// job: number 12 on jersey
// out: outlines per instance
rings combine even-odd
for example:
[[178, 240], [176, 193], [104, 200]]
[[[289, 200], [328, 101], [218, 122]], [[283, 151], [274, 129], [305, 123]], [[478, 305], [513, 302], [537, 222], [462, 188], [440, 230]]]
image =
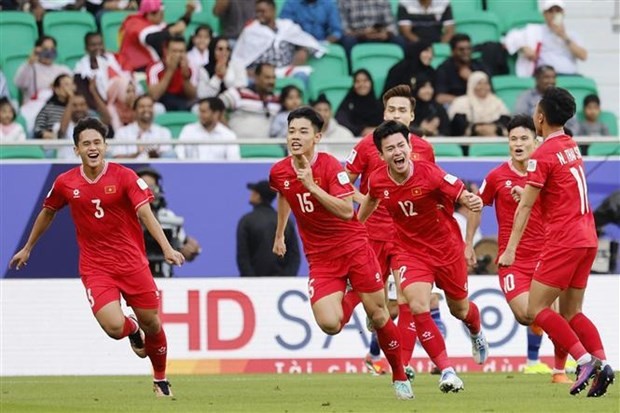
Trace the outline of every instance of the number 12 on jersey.
[[418, 215], [414, 208], [414, 204], [411, 200], [408, 200], [404, 201], [399, 201], [398, 203], [402, 210], [405, 216], [410, 217]]

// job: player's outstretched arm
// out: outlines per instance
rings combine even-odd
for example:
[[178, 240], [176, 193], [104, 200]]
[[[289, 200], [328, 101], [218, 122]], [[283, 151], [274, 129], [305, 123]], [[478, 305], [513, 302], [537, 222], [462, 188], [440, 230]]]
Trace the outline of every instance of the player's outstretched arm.
[[48, 208], [43, 208], [37, 217], [34, 224], [28, 239], [25, 245], [19, 252], [14, 255], [9, 263], [9, 269], [14, 267], [18, 270], [23, 266], [27, 265], [30, 254], [33, 248], [40, 238], [50, 226], [57, 212]]
[[365, 197], [357, 188], [354, 184], [357, 180], [359, 176], [359, 174], [354, 173], [347, 171], [346, 172], [348, 176], [349, 180], [354, 187], [354, 190], [353, 201], [358, 204], [361, 205]]
[[528, 184], [523, 191], [520, 202], [517, 208], [511, 233], [507, 246], [503, 254], [499, 257], [498, 264], [501, 266], [508, 266], [512, 265], [515, 259], [516, 250], [527, 224], [534, 204], [540, 193], [540, 189]]
[[161, 248], [165, 258], [168, 263], [180, 266], [184, 263], [185, 259], [182, 253], [173, 249], [166, 237], [159, 223], [153, 214], [150, 204], [146, 203], [138, 208], [137, 213], [139, 218], [151, 235], [157, 242]]
[[278, 193], [277, 198], [277, 224], [273, 248], [273, 253], [282, 258], [286, 253], [285, 232], [286, 228], [289, 218], [291, 210], [290, 206], [288, 202], [285, 197]]
[[368, 194], [364, 199], [358, 211], [358, 220], [362, 223], [364, 223], [376, 209], [378, 207], [380, 200], [372, 197]]
[[465, 242], [466, 242], [465, 252], [465, 256], [468, 266], [475, 266], [477, 261], [474, 249], [473, 240], [475, 233], [479, 226], [481, 221], [481, 211], [477, 212], [468, 211]]
[[480, 197], [464, 189], [459, 197], [458, 201], [472, 212], [480, 212], [483, 206], [483, 202]]

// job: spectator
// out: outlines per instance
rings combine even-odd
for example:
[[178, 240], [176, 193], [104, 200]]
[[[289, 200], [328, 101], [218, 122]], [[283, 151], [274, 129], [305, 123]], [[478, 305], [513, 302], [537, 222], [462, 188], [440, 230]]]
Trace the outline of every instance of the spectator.
[[290, 19], [299, 25], [304, 31], [320, 41], [326, 41], [333, 43], [339, 41], [343, 34], [339, 12], [335, 1], [331, 0], [286, 0], [280, 13], [280, 19]]
[[518, 77], [530, 77], [537, 67], [545, 65], [554, 67], [558, 74], [571, 75], [578, 74], [577, 60], [586, 60], [588, 54], [579, 36], [571, 30], [567, 30], [564, 23], [564, 0], [543, 0], [542, 5], [544, 24], [529, 24], [522, 28], [513, 29], [508, 32], [503, 42], [509, 54], [518, 54], [515, 70]]
[[503, 101], [492, 93], [488, 75], [483, 72], [477, 71], [470, 74], [467, 84], [467, 94], [455, 99], [449, 109], [449, 115], [452, 122], [452, 133], [456, 136], [486, 136], [490, 137], [507, 135], [506, 127], [510, 117], [509, 111]]
[[44, 16], [47, 11], [74, 10], [80, 10], [83, 6], [85, 0], [29, 0], [29, 10], [34, 15], [40, 34], [42, 33], [42, 24]]
[[599, 117], [601, 113], [599, 96], [592, 94], [585, 96], [583, 103], [584, 120], [580, 122], [579, 129], [581, 135], [588, 136], [609, 136], [610, 134], [607, 126], [599, 121]]
[[454, 21], [450, 4], [450, 0], [413, 0], [409, 1], [401, 1], [398, 10], [398, 24], [401, 35], [409, 42], [413, 43], [421, 41], [428, 43], [448, 43], [454, 34]]
[[155, 145], [149, 144], [149, 141], [158, 140], [173, 141], [170, 130], [154, 123], [154, 102], [150, 96], [146, 95], [142, 95], [137, 98], [134, 103], [133, 109], [135, 113], [135, 121], [117, 130], [114, 138], [117, 142], [138, 140], [144, 142], [143, 146], [134, 144], [121, 146], [115, 145], [111, 147], [111, 154], [116, 158], [133, 158], [142, 160], [152, 158], [157, 158], [171, 154], [174, 155], [171, 145]]
[[[179, 143], [188, 140], [200, 140], [207, 141], [236, 139], [234, 132], [220, 122], [225, 110], [223, 102], [218, 97], [211, 97], [200, 100], [198, 104], [199, 116], [198, 122], [186, 125], [182, 130], [178, 139]], [[220, 161], [224, 160], [235, 161], [240, 159], [239, 145], [212, 145], [206, 144], [204, 145], [176, 145], [176, 151], [179, 159], [184, 159], [206, 161]]]
[[133, 11], [138, 10], [139, 4], [138, 0], [86, 0], [85, 7], [87, 11], [94, 15], [98, 23], [100, 22], [102, 14], [109, 11]]
[[7, 80], [3, 72], [0, 69], [0, 98], [6, 98], [9, 100], [11, 99], [10, 92], [8, 86]]
[[134, 122], [135, 118], [135, 113], [133, 109], [135, 101], [137, 97], [135, 82], [130, 78], [122, 76], [113, 78], [109, 83], [107, 94], [108, 98], [107, 105], [108, 110], [111, 120], [111, 125], [116, 132], [122, 127]]
[[303, 31], [299, 25], [288, 19], [276, 19], [275, 5], [273, 0], [256, 0], [256, 19], [244, 28], [234, 48], [231, 60], [238, 63], [243, 67], [253, 69], [258, 63], [269, 63], [278, 69], [278, 77], [284, 77], [291, 74], [295, 74], [295, 67], [305, 65], [308, 58], [308, 48], [314, 52], [322, 53], [324, 49], [314, 37]]
[[194, 35], [191, 38], [189, 48], [187, 55], [190, 65], [193, 71], [197, 71], [202, 67], [208, 64], [210, 59], [210, 43], [213, 36], [213, 32], [210, 26], [206, 25], [201, 25], [196, 28]]
[[244, 215], [239, 221], [237, 228], [237, 264], [241, 277], [290, 276], [297, 276], [300, 264], [300, 255], [296, 231], [293, 224], [289, 221], [286, 227], [285, 233], [286, 255], [282, 258], [272, 253], [277, 221], [277, 214], [271, 204], [276, 195], [270, 187], [268, 181], [264, 180], [256, 183], [248, 183], [247, 188], [251, 191], [249, 203], [253, 206], [253, 211]]
[[229, 126], [238, 137], [245, 138], [265, 138], [269, 137], [270, 119], [280, 111], [279, 97], [274, 94], [275, 78], [275, 68], [269, 64], [258, 64], [255, 70], [255, 83], [246, 88], [230, 88], [223, 93], [219, 95], [229, 112]]
[[357, 43], [378, 42], [393, 42], [402, 45], [403, 39], [397, 36], [397, 31], [389, 0], [338, 0], [338, 4], [340, 12], [343, 34], [341, 42], [349, 57], [352, 49]]
[[429, 80], [434, 84], [436, 71], [431, 65], [433, 54], [432, 44], [421, 41], [407, 46], [405, 49], [405, 56], [404, 60], [396, 64], [389, 70], [384, 88], [384, 93], [388, 90], [395, 86], [402, 84], [410, 85], [412, 89], [415, 87], [418, 78], [423, 78]]
[[279, 102], [281, 106], [280, 112], [272, 119], [269, 135], [271, 137], [286, 137], [288, 133], [288, 116], [290, 112], [302, 106], [303, 93], [297, 86], [289, 85], [283, 88], [280, 95]]
[[[151, 201], [150, 205], [155, 217], [160, 224], [166, 236], [172, 247], [182, 253], [188, 263], [192, 261], [202, 252], [200, 245], [197, 240], [187, 235], [184, 228], [184, 218], [175, 214], [171, 209], [167, 208], [168, 205], [162, 183], [162, 176], [158, 171], [150, 167], [144, 167], [136, 170], [136, 174], [148, 185], [155, 198]], [[153, 238], [147, 230], [144, 231], [145, 247], [150, 269], [154, 277], [171, 277], [174, 275], [173, 266], [166, 262], [160, 246]]]
[[471, 40], [469, 36], [465, 34], [455, 34], [450, 41], [452, 56], [448, 58], [437, 68], [435, 88], [437, 102], [443, 104], [450, 104], [456, 97], [464, 95], [467, 90], [467, 85], [468, 79], [472, 72], [477, 71], [482, 71], [488, 74], [488, 70], [484, 64], [478, 60], [472, 60], [471, 56], [472, 52]]
[[168, 42], [164, 56], [164, 60], [154, 64], [147, 69], [148, 94], [156, 101], [158, 101], [164, 105], [167, 111], [175, 111], [188, 110], [197, 96], [196, 91], [197, 75], [192, 71], [187, 57], [185, 40], [181, 36], [171, 38]]
[[163, 11], [162, 0], [141, 0], [139, 12], [127, 17], [121, 26], [119, 33], [121, 41], [118, 57], [119, 62], [124, 69], [130, 71], [144, 71], [150, 66], [161, 60], [164, 44], [173, 36], [182, 36], [191, 19], [195, 6], [193, 1], [188, 1], [185, 15], [174, 24], [166, 26], [163, 20], [164, 16]]
[[345, 158], [350, 152], [351, 144], [332, 144], [329, 142], [336, 139], [341, 140], [353, 140], [354, 137], [350, 130], [345, 127], [341, 126], [333, 116], [332, 107], [330, 102], [323, 93], [318, 96], [317, 100], [310, 102], [312, 107], [317, 111], [324, 121], [321, 140], [319, 146], [319, 150], [329, 153], [341, 160]]
[[197, 91], [197, 95], [199, 99], [216, 96], [230, 88], [237, 88], [246, 87], [248, 82], [246, 69], [230, 61], [231, 49], [229, 41], [223, 37], [215, 37], [211, 42], [209, 46], [209, 54], [211, 57], [207, 65], [199, 69]]
[[360, 69], [353, 74], [354, 84], [345, 97], [337, 111], [335, 116], [339, 123], [350, 130], [354, 136], [365, 136], [383, 121], [383, 104], [375, 97], [374, 90], [374, 84], [370, 73], [365, 69]]
[[451, 131], [450, 120], [446, 111], [443, 106], [435, 101], [434, 89], [431, 81], [423, 78], [419, 78], [413, 89], [413, 95], [416, 100], [416, 103], [414, 111], [415, 115], [411, 127], [416, 135], [429, 137], [436, 136], [451, 136]]
[[[514, 115], [521, 114], [533, 115], [536, 107], [538, 103], [541, 99], [544, 92], [548, 87], [556, 87], [556, 72], [552, 66], [543, 65], [536, 68], [534, 72], [535, 84], [535, 88], [524, 91], [517, 97], [513, 113]], [[579, 133], [579, 124], [576, 116], [574, 116], [566, 122], [566, 126], [568, 127], [577, 134]]]
[[[67, 74], [61, 74], [52, 82], [53, 90], [53, 94], [45, 104], [36, 117], [34, 129], [34, 138], [39, 139], [52, 140], [60, 138], [59, 134], [60, 124], [70, 99], [75, 94], [75, 85], [71, 76]], [[55, 152], [53, 149], [45, 148], [47, 158], [55, 156]]]
[[0, 143], [8, 142], [25, 141], [26, 139], [26, 135], [25, 131], [21, 125], [15, 121], [17, 116], [17, 114], [10, 101], [5, 97], [0, 97]]
[[248, 22], [255, 18], [255, 3], [251, 1], [223, 0], [216, 0], [212, 10], [214, 15], [220, 18], [220, 26], [222, 30], [221, 36], [229, 40], [234, 40], [238, 38], [242, 30]]

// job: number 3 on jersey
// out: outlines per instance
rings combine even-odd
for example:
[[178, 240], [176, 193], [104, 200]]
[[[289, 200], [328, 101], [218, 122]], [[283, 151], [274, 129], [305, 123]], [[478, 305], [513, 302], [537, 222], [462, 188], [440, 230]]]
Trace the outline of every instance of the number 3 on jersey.
[[304, 213], [312, 213], [314, 210], [314, 206], [312, 202], [309, 198], [310, 198], [310, 193], [308, 192], [309, 193], [297, 194], [296, 195], [297, 197], [300, 205], [301, 211]]
[[99, 199], [92, 199], [91, 201], [95, 206], [95, 211], [94, 216], [99, 219], [100, 219], [106, 214], [101, 206], [101, 200]]

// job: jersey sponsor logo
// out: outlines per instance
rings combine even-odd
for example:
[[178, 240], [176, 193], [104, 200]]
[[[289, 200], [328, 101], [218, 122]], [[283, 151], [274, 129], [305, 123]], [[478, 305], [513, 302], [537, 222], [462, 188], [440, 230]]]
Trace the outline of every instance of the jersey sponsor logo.
[[384, 199], [389, 199], [390, 194], [388, 190], [384, 190], [383, 196], [384, 194]]
[[350, 164], [354, 163], [355, 160], [357, 155], [357, 151], [354, 149], [352, 149], [350, 153], [346, 159], [345, 162]]
[[421, 196], [422, 194], [422, 189], [418, 187], [417, 188], [413, 188], [411, 191], [413, 196], [416, 197]]
[[345, 171], [342, 171], [337, 174], [338, 181], [341, 185], [345, 185], [350, 183], [349, 177]]
[[107, 185], [109, 186], [105, 186], [104, 191], [105, 194], [112, 194], [116, 193], [116, 185]]
[[80, 198], [80, 193], [79, 189], [74, 189], [73, 192], [73, 197], [74, 199], [79, 198]]
[[456, 183], [458, 178], [450, 174], [446, 174], [444, 177], [444, 180], [450, 184], [453, 185]]
[[381, 282], [382, 278], [380, 273], [378, 272], [375, 274], [376, 282]]
[[530, 159], [528, 162], [526, 170], [528, 171], [526, 172], [535, 172], [537, 167], [537, 160], [533, 159]]
[[287, 189], [287, 191], [290, 187], [290, 182], [287, 180], [285, 180], [283, 184], [284, 184], [284, 189]]
[[138, 177], [137, 184], [141, 190], [146, 190], [148, 188], [148, 184], [141, 178], [139, 178]]
[[512, 183], [511, 180], [507, 180], [505, 183], [505, 186], [509, 188], [512, 187]]

